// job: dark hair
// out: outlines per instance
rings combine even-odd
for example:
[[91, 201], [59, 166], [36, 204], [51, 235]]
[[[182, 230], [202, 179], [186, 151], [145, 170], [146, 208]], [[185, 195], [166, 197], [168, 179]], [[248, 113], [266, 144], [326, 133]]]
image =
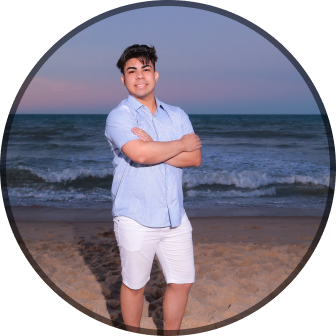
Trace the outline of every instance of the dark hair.
[[146, 46], [148, 45], [143, 45], [135, 44], [134, 45], [127, 47], [119, 59], [116, 65], [120, 70], [123, 75], [124, 75], [124, 67], [126, 63], [129, 59], [136, 58], [144, 64], [148, 64], [151, 61], [153, 65], [155, 72], [155, 62], [157, 62], [158, 58], [156, 54], [156, 50], [154, 46], [150, 47]]

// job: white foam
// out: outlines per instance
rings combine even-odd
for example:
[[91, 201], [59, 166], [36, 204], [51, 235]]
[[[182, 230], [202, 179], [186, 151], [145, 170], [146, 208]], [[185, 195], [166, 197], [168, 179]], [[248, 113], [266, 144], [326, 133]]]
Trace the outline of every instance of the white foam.
[[51, 171], [49, 168], [48, 171], [38, 171], [32, 168], [29, 168], [20, 166], [17, 168], [29, 171], [33, 174], [41, 178], [47, 182], [62, 182], [71, 181], [76, 179], [80, 177], [82, 178], [89, 177], [94, 177], [103, 178], [113, 174], [113, 168], [107, 169], [93, 169], [89, 168], [71, 169], [68, 168], [61, 171]]
[[[218, 171], [209, 171], [200, 170], [196, 171], [185, 171], [183, 175], [183, 183], [186, 187], [191, 188], [204, 184], [208, 184], [233, 185], [240, 188], [256, 189], [265, 186], [275, 184], [289, 184], [300, 183], [305, 184], [329, 186], [330, 178], [329, 174], [319, 175], [315, 176], [303, 175], [277, 176], [273, 176], [264, 172], [245, 170], [240, 172], [224, 170]], [[61, 171], [51, 171], [49, 168], [48, 171], [42, 171], [31, 168], [19, 166], [19, 169], [30, 171], [33, 174], [43, 179], [44, 181], [53, 183], [60, 182], [72, 181], [78, 178], [94, 177], [99, 178], [104, 178], [113, 175], [113, 169], [96, 169], [88, 168], [70, 169], [68, 168]]]
[[210, 171], [186, 172], [183, 175], [183, 182], [186, 187], [190, 188], [204, 184], [210, 184], [233, 185], [237, 187], [243, 188], [256, 189], [260, 187], [275, 184], [292, 184], [297, 183], [329, 186], [330, 175], [310, 176], [301, 175], [281, 176], [272, 176], [263, 172], [245, 170], [241, 172], [230, 172], [226, 170], [221, 171], [217, 171], [209, 172]]

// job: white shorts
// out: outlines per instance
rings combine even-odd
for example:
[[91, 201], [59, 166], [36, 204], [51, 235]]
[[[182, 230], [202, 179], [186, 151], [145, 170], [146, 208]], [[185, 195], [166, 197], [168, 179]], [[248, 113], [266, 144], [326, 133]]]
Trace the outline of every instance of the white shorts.
[[156, 254], [160, 263], [161, 267], [167, 283], [174, 283], [178, 284], [191, 283], [195, 282], [195, 273], [191, 223], [185, 213], [182, 219], [182, 223], [178, 227], [172, 228], [168, 227], [160, 228], [149, 228], [138, 223], [134, 220], [123, 216], [114, 217], [114, 230], [120, 252], [123, 284], [132, 289], [139, 289], [146, 285], [149, 280], [154, 256]]

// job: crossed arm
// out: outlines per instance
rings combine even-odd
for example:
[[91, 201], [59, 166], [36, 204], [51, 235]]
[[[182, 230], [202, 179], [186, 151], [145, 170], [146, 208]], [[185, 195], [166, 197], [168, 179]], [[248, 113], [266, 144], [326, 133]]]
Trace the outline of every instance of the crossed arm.
[[153, 141], [151, 137], [144, 131], [135, 127], [131, 130], [141, 139], [130, 141], [122, 146], [122, 151], [135, 162], [151, 164], [159, 163], [163, 162], [172, 166], [183, 168], [183, 167], [200, 166], [202, 157], [201, 152], [201, 143], [198, 137], [192, 133], [184, 136], [179, 140], [164, 142]]
[[183, 167], [187, 167], [196, 166], [196, 167], [200, 166], [202, 157], [201, 154], [201, 149], [197, 149], [191, 152], [182, 152], [174, 157], [163, 162], [172, 166], [183, 168]]

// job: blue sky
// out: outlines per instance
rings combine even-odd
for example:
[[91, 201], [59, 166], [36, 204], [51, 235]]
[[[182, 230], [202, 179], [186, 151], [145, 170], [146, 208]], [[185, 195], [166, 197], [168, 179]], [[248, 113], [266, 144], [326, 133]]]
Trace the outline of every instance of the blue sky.
[[18, 113], [99, 113], [106, 114], [127, 97], [128, 93], [121, 83], [119, 71], [116, 66], [116, 62], [125, 48], [135, 43], [155, 46], [159, 57], [156, 67], [160, 75], [155, 91], [158, 98], [168, 104], [180, 106], [189, 114], [318, 114], [319, 110], [309, 89], [300, 75], [294, 67], [282, 53], [263, 37], [240, 23], [223, 16], [198, 9], [178, 7], [155, 7], [134, 10], [105, 19], [84, 30], [68, 41], [49, 58], [39, 71], [26, 91], [18, 109]]

